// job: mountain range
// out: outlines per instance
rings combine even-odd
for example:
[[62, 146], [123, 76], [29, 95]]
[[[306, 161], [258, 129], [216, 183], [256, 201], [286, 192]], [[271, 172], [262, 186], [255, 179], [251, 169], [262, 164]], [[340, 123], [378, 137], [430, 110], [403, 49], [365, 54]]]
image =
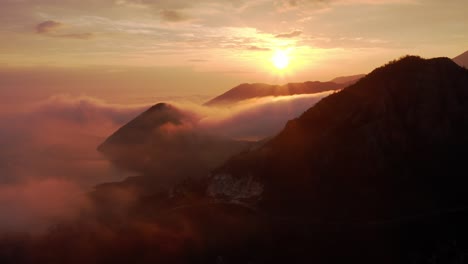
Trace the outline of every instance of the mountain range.
[[[468, 198], [465, 191], [468, 181], [462, 176], [464, 171], [463, 154], [468, 146], [468, 72], [447, 58], [423, 59], [412, 55], [378, 68], [354, 84], [325, 98], [296, 119], [289, 121], [281, 133], [257, 147], [241, 152], [213, 171], [209, 178], [198, 181], [185, 181], [173, 189], [176, 195], [163, 203], [185, 205], [175, 213], [180, 217], [188, 217], [196, 222], [216, 221], [220, 229], [232, 229], [230, 222], [215, 215], [211, 220], [199, 214], [208, 210], [215, 214], [227, 215], [237, 223], [238, 233], [234, 243], [219, 237], [221, 231], [213, 231], [211, 227], [197, 225], [208, 241], [218, 241], [216, 252], [232, 262], [241, 254], [243, 261], [289, 262], [294, 263], [308, 259], [320, 263], [341, 263], [347, 258], [366, 263], [381, 262], [383, 258], [392, 263], [400, 263], [426, 254], [422, 245], [439, 240], [428, 237], [429, 232], [452, 235], [453, 230], [445, 226], [466, 218], [464, 208], [468, 206]], [[136, 211], [147, 217], [147, 206], [157, 204], [162, 196], [156, 196]], [[418, 244], [415, 248], [407, 248], [403, 240]], [[212, 252], [213, 243], [207, 242], [208, 252]], [[468, 231], [458, 226], [461, 235]], [[254, 248], [255, 255], [245, 254]], [[370, 251], [365, 254], [361, 252], [366, 248]], [[254, 240], [254, 245], [245, 242]]]
[[[468, 71], [447, 58], [424, 59], [416, 56], [406, 56], [380, 67], [340, 88], [336, 83], [319, 83], [335, 91], [286, 124], [280, 133], [256, 143], [235, 140], [194, 129], [200, 117], [168, 104], [157, 104], [111, 135], [98, 149], [120, 168], [133, 171], [138, 175], [123, 182], [101, 185], [90, 195], [94, 213], [54, 228], [43, 239], [10, 241], [5, 247], [0, 240], [0, 259], [2, 263], [32, 263], [21, 256], [30, 256], [35, 263], [155, 263], [407, 263], [464, 263], [468, 249], [468, 203], [465, 155], [468, 148]], [[284, 85], [276, 95], [278, 87], [261, 85], [245, 96], [236, 95], [240, 90], [255, 86], [237, 87], [208, 104], [218, 107], [258, 97], [286, 95], [282, 92], [296, 86], [303, 92], [314, 83]]]
[[[212, 172], [210, 177], [191, 177], [172, 188], [170, 198], [164, 195], [147, 196], [133, 211], [146, 218], [157, 212], [148, 208], [157, 205], [158, 210], [177, 204], [176, 219], [187, 217], [197, 223], [196, 228], [209, 241], [217, 241], [216, 254], [227, 254], [223, 258], [233, 260], [241, 253], [243, 260], [293, 262], [311, 259], [315, 262], [340, 263], [346, 259], [358, 259], [362, 263], [373, 263], [381, 261], [383, 257], [394, 263], [400, 263], [425, 254], [423, 247], [427, 241], [436, 243], [426, 235], [430, 232], [453, 235], [453, 230], [444, 226], [466, 218], [464, 208], [468, 208], [468, 197], [464, 194], [468, 181], [462, 176], [464, 171], [463, 154], [468, 145], [468, 72], [447, 58], [425, 59], [413, 56], [407, 56], [377, 69], [342, 90], [327, 97], [296, 119], [289, 121], [281, 133], [254, 148], [237, 149], [236, 154]], [[239, 228], [235, 242], [225, 240], [222, 236], [224, 232], [206, 225], [206, 221], [216, 221], [221, 230]], [[250, 249], [242, 245], [253, 239], [255, 255], [245, 255]], [[415, 248], [397, 247], [409, 245], [403, 239], [422, 246]], [[230, 91], [238, 92], [253, 85], [242, 85]], [[213, 244], [207, 241], [208, 254], [211, 258]], [[235, 228], [225, 219], [226, 215], [237, 223]], [[207, 219], [203, 211], [218, 215]], [[357, 253], [365, 248], [372, 250], [367, 254]], [[255, 97], [264, 95], [254, 88]], [[227, 92], [228, 97], [244, 100]], [[461, 235], [468, 231], [457, 227]], [[274, 237], [269, 243], [265, 237]], [[395, 249], [399, 254], [390, 255]], [[225, 253], [233, 249], [236, 253]], [[457, 237], [457, 241], [466, 241]]]
[[330, 82], [332, 82], [340, 84], [345, 84], [350, 85], [356, 82], [360, 79], [364, 77], [366, 75], [364, 74], [356, 74], [358, 75], [354, 75], [337, 77], [331, 80]]
[[310, 81], [302, 83], [290, 83], [283, 85], [272, 85], [259, 83], [249, 84], [245, 83], [235, 87], [205, 103], [206, 106], [220, 106], [233, 104], [248, 99], [272, 96], [286, 96], [304, 94], [313, 94], [328, 91], [332, 91], [341, 89], [351, 84], [363, 76], [359, 75], [357, 76], [343, 77], [344, 79], [336, 78], [337, 82], [332, 81], [328, 82]]

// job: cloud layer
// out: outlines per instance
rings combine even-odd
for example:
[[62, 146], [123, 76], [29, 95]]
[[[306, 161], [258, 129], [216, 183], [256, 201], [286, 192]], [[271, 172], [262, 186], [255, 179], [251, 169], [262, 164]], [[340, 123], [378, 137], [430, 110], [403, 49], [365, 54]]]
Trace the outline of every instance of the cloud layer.
[[228, 109], [206, 109], [207, 112], [213, 111], [213, 113], [208, 115], [200, 120], [199, 127], [212, 133], [218, 134], [233, 138], [240, 139], [260, 140], [267, 137], [273, 136], [283, 128], [287, 121], [297, 117], [324, 97], [330, 94], [330, 92], [325, 92], [316, 94], [272, 97], [257, 98], [245, 101]]
[[302, 31], [298, 30], [294, 30], [296, 31], [291, 31], [293, 32], [279, 34], [274, 37], [278, 38], [293, 38], [301, 35], [302, 33]]
[[39, 23], [39, 24], [36, 25], [36, 32], [40, 34], [47, 34], [55, 31], [62, 27], [63, 25], [62, 23], [50, 20]]
[[139, 107], [128, 108], [120, 106], [108, 105], [91, 98], [72, 98], [65, 96], [57, 96], [37, 104], [29, 109], [1, 115], [0, 121], [0, 232], [13, 231], [36, 231], [43, 230], [54, 221], [58, 221], [77, 216], [80, 211], [88, 207], [85, 195], [95, 184], [107, 181], [116, 181], [125, 178], [127, 174], [117, 170], [108, 164], [107, 160], [96, 151], [96, 147], [109, 133], [135, 116], [143, 108]]
[[50, 37], [61, 38], [78, 39], [85, 40], [90, 39], [95, 37], [95, 34], [87, 32], [83, 33], [60, 33], [60, 30], [66, 26], [64, 23], [59, 22], [51, 20], [48, 20], [35, 25], [36, 33]]
[[[11, 231], [32, 231], [43, 230], [53, 222], [76, 217], [81, 211], [90, 209], [90, 205], [84, 194], [100, 183], [119, 181], [131, 175], [112, 166], [96, 149], [102, 141], [118, 128], [145, 110], [149, 106], [131, 106], [111, 105], [92, 98], [82, 97], [55, 96], [20, 112], [5, 114], [0, 120], [0, 218], [0, 232]], [[167, 148], [166, 152], [160, 154], [174, 158], [166, 163], [173, 163], [183, 158], [184, 152], [174, 152], [173, 156], [166, 155], [184, 144], [193, 144], [195, 150], [200, 142], [217, 142], [219, 137], [238, 139], [258, 140], [273, 135], [281, 130], [287, 120], [295, 118], [329, 93], [313, 95], [303, 95], [287, 97], [269, 97], [249, 100], [227, 108], [212, 108], [189, 103], [175, 103], [176, 107], [189, 116], [198, 117], [194, 119], [186, 119], [189, 123], [176, 124], [168, 123], [161, 126], [157, 135], [162, 136], [164, 140], [159, 142], [165, 146], [154, 146], [155, 150]], [[210, 158], [209, 153], [191, 153], [199, 159]], [[197, 141], [190, 142], [191, 138]], [[213, 163], [208, 160], [207, 164]]]

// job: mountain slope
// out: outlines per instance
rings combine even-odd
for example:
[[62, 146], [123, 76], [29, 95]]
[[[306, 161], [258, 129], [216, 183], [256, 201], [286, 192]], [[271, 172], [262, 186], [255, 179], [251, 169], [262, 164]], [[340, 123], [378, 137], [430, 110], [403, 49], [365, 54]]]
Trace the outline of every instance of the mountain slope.
[[205, 103], [206, 106], [227, 105], [239, 102], [243, 100], [268, 96], [282, 96], [302, 94], [311, 94], [334, 90], [338, 90], [343, 88], [350, 84], [349, 82], [342, 83], [326, 82], [305, 82], [303, 83], [291, 83], [284, 85], [271, 85], [259, 83], [251, 84], [242, 84], [233, 88], [219, 96]]
[[305, 214], [303, 206], [306, 202], [309, 213], [329, 219], [358, 219], [375, 221], [452, 206], [468, 205], [464, 189], [468, 180], [460, 176], [459, 171], [464, 171], [462, 154], [468, 147], [468, 72], [446, 58], [426, 60], [416, 57], [408, 57], [377, 69], [355, 84], [324, 99], [297, 119], [289, 122], [281, 133], [258, 151], [235, 157], [216, 173], [240, 179], [251, 174], [264, 188], [260, 204], [270, 210], [286, 211], [290, 214]]
[[[468, 181], [465, 162], [468, 145], [468, 72], [447, 58], [425, 59], [410, 56], [378, 68], [355, 84], [325, 98], [298, 118], [289, 122], [281, 133], [257, 150], [235, 156], [219, 169], [215, 170], [207, 188], [208, 195], [218, 200], [254, 208], [262, 215], [267, 215], [263, 222], [271, 227], [272, 247], [265, 254], [279, 263], [300, 263], [305, 260], [317, 263], [422, 263], [429, 258], [438, 259], [435, 263], [457, 263], [460, 253], [468, 249], [468, 230], [464, 223], [468, 217]], [[455, 249], [447, 253], [448, 248]]]
[[337, 77], [331, 80], [330, 82], [333, 82], [341, 84], [346, 83], [349, 85], [352, 84], [365, 76], [365, 74], [357, 74], [359, 75], [355, 75], [347, 76]]
[[463, 67], [468, 68], [468, 51], [467, 51], [463, 53], [454, 58], [453, 59], [454, 62]]

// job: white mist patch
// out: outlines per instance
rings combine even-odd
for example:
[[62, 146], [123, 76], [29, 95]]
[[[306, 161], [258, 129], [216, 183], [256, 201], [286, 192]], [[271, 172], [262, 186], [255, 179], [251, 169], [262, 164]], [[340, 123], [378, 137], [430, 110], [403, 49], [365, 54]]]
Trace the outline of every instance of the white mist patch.
[[98, 183], [121, 180], [129, 176], [129, 174], [116, 169], [96, 150], [96, 146], [102, 142], [113, 131], [130, 120], [146, 107], [139, 106], [131, 107], [106, 104], [93, 98], [83, 97], [55, 96], [45, 101], [30, 105], [26, 108], [12, 112], [4, 113], [0, 117], [0, 231], [40, 231], [45, 229], [56, 221], [73, 218], [78, 215], [79, 211], [88, 207], [85, 195]]
[[270, 97], [266, 97], [247, 100], [234, 106], [229, 108], [215, 107], [203, 110], [208, 113], [199, 121], [198, 125], [201, 129], [211, 133], [226, 136], [231, 138], [240, 139], [258, 140], [275, 135], [284, 127], [287, 121], [296, 118], [320, 100], [333, 92], [325, 92], [316, 94]]

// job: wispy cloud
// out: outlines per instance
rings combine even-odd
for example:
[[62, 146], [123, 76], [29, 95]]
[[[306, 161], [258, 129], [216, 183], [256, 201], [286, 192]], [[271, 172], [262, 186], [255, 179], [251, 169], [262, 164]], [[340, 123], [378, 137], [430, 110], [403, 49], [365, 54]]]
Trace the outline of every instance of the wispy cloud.
[[42, 22], [38, 24], [37, 24], [35, 28], [37, 33], [40, 34], [47, 34], [52, 33], [56, 31], [60, 28], [64, 26], [64, 24], [56, 21], [50, 20]]
[[96, 146], [113, 131], [130, 120], [145, 108], [140, 106], [131, 107], [107, 104], [94, 98], [84, 97], [56, 96], [36, 104], [31, 104], [28, 109], [22, 109], [0, 117], [0, 187], [0, 233], [4, 231], [37, 231], [44, 230], [53, 222], [76, 216], [82, 208], [87, 206], [84, 193], [90, 190], [94, 185], [102, 182], [120, 180], [128, 175], [110, 167], [106, 160], [96, 151]]
[[64, 23], [59, 22], [51, 20], [47, 20], [36, 25], [35, 27], [36, 33], [46, 36], [51, 37], [59, 38], [78, 39], [84, 40], [91, 39], [95, 37], [95, 35], [96, 34], [87, 32], [83, 33], [60, 33], [60, 30], [66, 26]]
[[177, 10], [169, 10], [165, 9], [160, 11], [160, 16], [162, 20], [170, 22], [177, 22], [186, 21], [190, 19], [190, 17], [182, 12]]
[[210, 60], [202, 59], [190, 59], [187, 61], [192, 62], [207, 62]]
[[95, 37], [95, 34], [93, 33], [72, 33], [74, 34], [69, 34], [55, 35], [54, 37], [64, 38], [77, 39], [86, 40], [91, 39]]
[[287, 33], [282, 33], [275, 36], [277, 38], [293, 38], [301, 35], [302, 33], [302, 31], [298, 30], [294, 30], [294, 31]]
[[247, 46], [247, 50], [256, 51], [269, 51], [272, 49], [268, 48], [260, 47], [253, 45], [248, 47]]

